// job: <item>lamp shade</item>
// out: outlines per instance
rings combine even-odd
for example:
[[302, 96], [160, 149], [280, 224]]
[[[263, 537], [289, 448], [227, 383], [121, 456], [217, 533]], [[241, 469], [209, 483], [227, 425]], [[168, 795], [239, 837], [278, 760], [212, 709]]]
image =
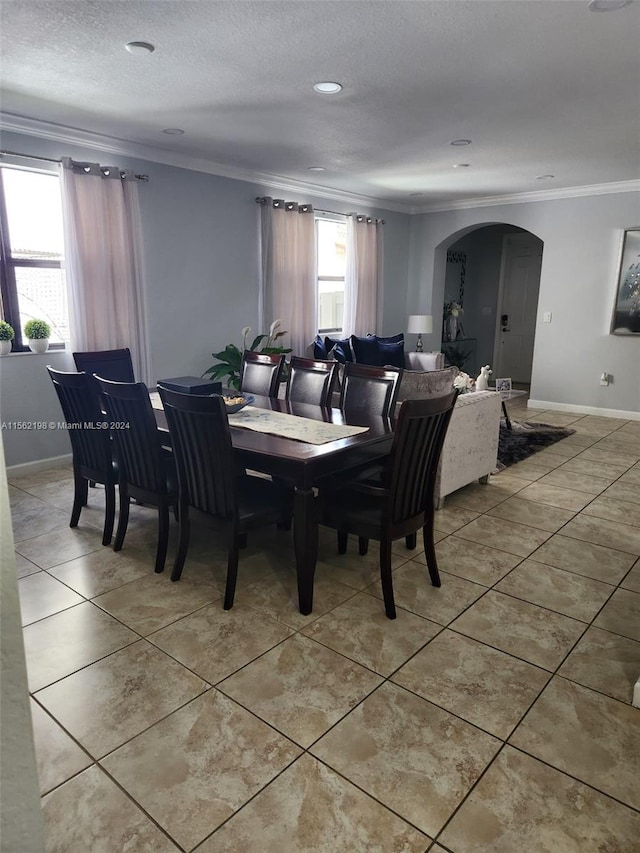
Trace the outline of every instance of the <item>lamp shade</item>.
[[408, 321], [408, 326], [407, 330], [409, 333], [420, 334], [430, 334], [433, 330], [433, 319], [431, 315], [410, 315]]

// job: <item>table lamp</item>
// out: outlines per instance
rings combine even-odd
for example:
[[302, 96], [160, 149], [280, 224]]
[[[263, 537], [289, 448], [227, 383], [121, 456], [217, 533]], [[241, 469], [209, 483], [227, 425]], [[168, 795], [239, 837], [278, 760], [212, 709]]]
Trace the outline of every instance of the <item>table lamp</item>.
[[407, 332], [417, 334], [416, 351], [421, 353], [423, 350], [422, 334], [430, 334], [433, 330], [433, 320], [431, 315], [410, 315], [408, 321], [408, 327]]

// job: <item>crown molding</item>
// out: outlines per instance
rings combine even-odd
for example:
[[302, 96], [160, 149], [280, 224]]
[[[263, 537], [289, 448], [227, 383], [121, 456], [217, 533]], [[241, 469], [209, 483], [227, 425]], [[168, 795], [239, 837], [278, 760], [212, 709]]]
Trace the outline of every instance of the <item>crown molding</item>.
[[449, 202], [436, 202], [419, 206], [394, 202], [372, 196], [353, 193], [269, 173], [253, 171], [144, 144], [0, 111], [0, 128], [34, 137], [131, 157], [143, 160], [247, 182], [283, 192], [311, 195], [315, 197], [407, 214], [422, 214], [573, 198], [636, 191], [640, 190], [640, 179], [635, 180], [476, 198], [461, 199]]

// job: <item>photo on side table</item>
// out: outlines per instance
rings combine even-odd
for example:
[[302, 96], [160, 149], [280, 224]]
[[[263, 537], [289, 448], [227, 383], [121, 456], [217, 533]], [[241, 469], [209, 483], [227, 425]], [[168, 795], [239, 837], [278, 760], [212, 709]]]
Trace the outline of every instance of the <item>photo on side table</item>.
[[496, 392], [510, 392], [512, 389], [512, 382], [511, 378], [496, 378]]

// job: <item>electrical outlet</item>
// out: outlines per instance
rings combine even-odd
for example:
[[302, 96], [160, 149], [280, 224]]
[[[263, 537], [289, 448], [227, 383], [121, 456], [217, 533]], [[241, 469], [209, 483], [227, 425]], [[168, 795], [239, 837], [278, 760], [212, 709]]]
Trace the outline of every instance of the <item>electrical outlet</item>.
[[604, 386], [608, 386], [610, 379], [608, 373], [604, 372], [601, 375], [600, 380], [600, 384]]
[[543, 322], [546, 323], [551, 323], [552, 321], [552, 312], [544, 312], [543, 317]]

